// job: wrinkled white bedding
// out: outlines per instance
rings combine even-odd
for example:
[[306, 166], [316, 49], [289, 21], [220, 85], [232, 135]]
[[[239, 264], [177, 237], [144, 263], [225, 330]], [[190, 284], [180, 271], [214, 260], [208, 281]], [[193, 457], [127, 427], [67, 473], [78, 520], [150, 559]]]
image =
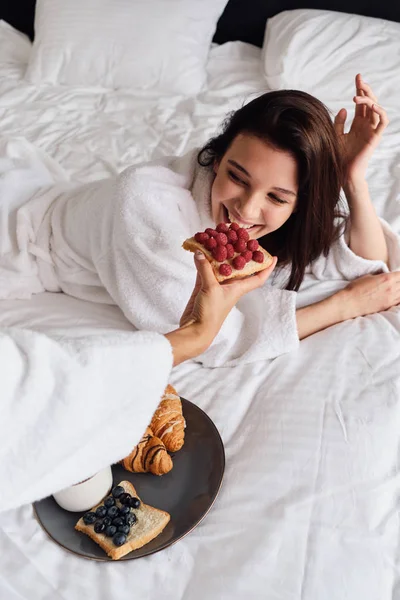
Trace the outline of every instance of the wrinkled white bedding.
[[[181, 542], [151, 557], [122, 564], [99, 564], [76, 557], [50, 542], [34, 520], [30, 506], [0, 515], [0, 600], [104, 599], [231, 600], [257, 599], [280, 600], [391, 600], [400, 597], [399, 497], [400, 365], [400, 309], [394, 310], [341, 324], [301, 341], [300, 350], [267, 363], [263, 361], [231, 368], [204, 369], [190, 362], [175, 371], [172, 379], [180, 394], [197, 403], [211, 416], [222, 434], [227, 456], [226, 473], [220, 496], [206, 520]], [[23, 69], [19, 61], [0, 63], [0, 128], [7, 135], [22, 135], [60, 162], [70, 177], [85, 182], [120, 170], [129, 164], [163, 155], [180, 154], [204, 141], [214, 130], [227, 111], [265, 88], [260, 69], [260, 50], [247, 45], [234, 43], [211, 49], [207, 89], [196, 99], [171, 98], [146, 99], [123, 93], [99, 94], [85, 89], [33, 87], [19, 80]], [[73, 336], [111, 329], [126, 329], [130, 326], [116, 307], [90, 304], [60, 295], [43, 294], [30, 301], [1, 301], [0, 325], [16, 325]], [[395, 112], [395, 99], [388, 99], [391, 127], [370, 167], [369, 180], [379, 213], [400, 233], [400, 118]], [[346, 107], [351, 108], [351, 85]]]

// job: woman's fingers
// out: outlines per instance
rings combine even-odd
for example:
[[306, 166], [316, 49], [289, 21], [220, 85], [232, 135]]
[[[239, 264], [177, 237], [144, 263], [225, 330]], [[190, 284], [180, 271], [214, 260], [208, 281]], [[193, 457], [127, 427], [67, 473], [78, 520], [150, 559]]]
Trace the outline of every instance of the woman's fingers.
[[389, 124], [389, 120], [387, 116], [386, 112], [382, 107], [377, 104], [370, 98], [366, 96], [354, 96], [354, 102], [358, 105], [365, 105], [369, 107], [378, 117], [378, 123], [374, 128], [376, 133], [380, 135], [387, 126]]
[[356, 77], [360, 77], [357, 81], [356, 87], [362, 90], [366, 96], [371, 98], [372, 99], [374, 103], [378, 103], [378, 99], [375, 94], [374, 94], [370, 85], [365, 82], [362, 78], [360, 74]]
[[[373, 92], [371, 87], [363, 80], [359, 73], [356, 77], [356, 83], [357, 95], [362, 97], [366, 96], [372, 100], [374, 104], [378, 104], [378, 100], [376, 96]], [[375, 129], [379, 122], [379, 117], [369, 106], [365, 106], [366, 111], [363, 115], [370, 119], [370, 120]], [[360, 107], [364, 105], [358, 105]]]
[[[369, 98], [375, 103], [373, 104], [378, 104], [378, 99], [372, 91], [371, 87], [365, 82], [360, 78], [360, 88], [363, 93], [359, 95], [370, 97]], [[368, 109], [366, 115], [370, 120], [374, 128], [376, 128], [379, 122], [379, 117], [372, 109]]]
[[[361, 75], [357, 74], [355, 79], [356, 95], [357, 96], [363, 97], [364, 93], [362, 87], [362, 82]], [[355, 110], [355, 117], [365, 117], [366, 115], [366, 109], [365, 105], [359, 104], [356, 103]]]
[[340, 136], [344, 134], [344, 129], [347, 116], [347, 112], [345, 108], [341, 108], [335, 117], [334, 122], [334, 127], [336, 131], [336, 133]]
[[[218, 282], [215, 276], [214, 272], [210, 263], [202, 252], [196, 249], [194, 256], [195, 264], [197, 271], [197, 277], [195, 289], [198, 287], [197, 292], [201, 288], [205, 290], [209, 289], [213, 286], [218, 285]], [[198, 279], [200, 282], [200, 287], [197, 286]]]
[[388, 119], [386, 111], [380, 106], [376, 104], [374, 104], [372, 108], [374, 112], [378, 115], [378, 123], [375, 129], [376, 133], [380, 136], [389, 124], [389, 119]]

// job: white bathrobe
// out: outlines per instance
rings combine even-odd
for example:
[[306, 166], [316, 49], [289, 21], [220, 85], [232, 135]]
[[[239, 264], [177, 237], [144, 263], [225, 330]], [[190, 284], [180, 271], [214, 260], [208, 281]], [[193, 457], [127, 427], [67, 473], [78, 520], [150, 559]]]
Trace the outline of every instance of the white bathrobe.
[[[36, 293], [41, 290], [60, 291], [85, 300], [117, 304], [136, 328], [164, 332], [175, 328], [193, 288], [196, 273], [192, 255], [181, 248], [182, 242], [196, 232], [215, 225], [210, 215], [210, 192], [214, 172], [197, 164], [197, 152], [193, 151], [181, 158], [167, 158], [154, 163], [128, 168], [116, 177], [73, 187], [69, 182], [42, 191], [18, 210], [16, 218], [19, 254], [29, 256], [34, 285], [30, 282], [31, 292]], [[299, 343], [296, 324], [296, 307], [318, 300], [344, 287], [350, 280], [368, 273], [377, 273], [388, 269], [383, 262], [363, 260], [350, 250], [343, 236], [333, 246], [327, 258], [322, 256], [309, 266], [299, 294], [282, 289], [289, 273], [282, 268], [263, 288], [246, 295], [231, 312], [213, 344], [199, 359], [205, 366], [212, 367], [272, 358], [295, 349]], [[392, 262], [397, 267], [400, 263], [396, 237], [385, 224]], [[12, 297], [13, 289], [5, 289], [4, 297]]]

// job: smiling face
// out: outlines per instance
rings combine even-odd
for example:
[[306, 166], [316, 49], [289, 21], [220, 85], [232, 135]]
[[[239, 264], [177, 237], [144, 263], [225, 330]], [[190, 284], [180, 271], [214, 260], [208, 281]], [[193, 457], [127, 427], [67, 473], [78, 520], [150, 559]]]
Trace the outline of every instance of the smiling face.
[[215, 178], [211, 189], [211, 201], [212, 215], [215, 223], [226, 222], [236, 222], [247, 229], [251, 238], [258, 238], [280, 228], [288, 219], [295, 209], [298, 189], [298, 169], [296, 161], [292, 155], [287, 152], [276, 149], [256, 137], [243, 133], [236, 136], [219, 163], [214, 165]]

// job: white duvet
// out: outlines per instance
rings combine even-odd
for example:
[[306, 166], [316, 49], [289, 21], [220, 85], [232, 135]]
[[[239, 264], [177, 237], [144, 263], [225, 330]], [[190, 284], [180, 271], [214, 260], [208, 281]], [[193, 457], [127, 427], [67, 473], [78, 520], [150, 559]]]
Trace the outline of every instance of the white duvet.
[[[0, 599], [38, 599], [114, 598], [242, 600], [246, 599], [313, 600], [391, 600], [400, 597], [400, 572], [398, 499], [400, 486], [398, 455], [400, 423], [400, 317], [398, 308], [379, 314], [343, 323], [302, 341], [299, 350], [270, 361], [225, 368], [206, 369], [194, 363], [184, 364], [172, 374], [172, 382], [181, 394], [201, 406], [217, 424], [225, 445], [227, 461], [225, 478], [218, 500], [204, 522], [176, 545], [148, 558], [117, 564], [99, 564], [73, 556], [51, 542], [35, 522], [30, 505], [0, 516]], [[98, 94], [86, 89], [50, 88], [35, 89], [20, 81], [21, 67], [11, 61], [0, 67], [0, 125], [5, 135], [23, 135], [62, 164], [69, 177], [83, 181], [118, 172], [129, 164], [164, 155], [180, 154], [208, 138], [228, 109], [266, 88], [260, 75], [259, 50], [239, 43], [214, 48], [210, 54], [208, 88], [196, 99], [161, 99], [146, 102], [126, 93]], [[116, 307], [93, 305], [60, 295], [42, 294], [29, 301], [1, 301], [0, 324], [21, 326], [72, 337], [110, 329], [126, 329], [128, 324]], [[399, 186], [400, 123], [394, 113], [389, 131], [370, 168], [369, 181], [381, 215], [400, 233]]]

